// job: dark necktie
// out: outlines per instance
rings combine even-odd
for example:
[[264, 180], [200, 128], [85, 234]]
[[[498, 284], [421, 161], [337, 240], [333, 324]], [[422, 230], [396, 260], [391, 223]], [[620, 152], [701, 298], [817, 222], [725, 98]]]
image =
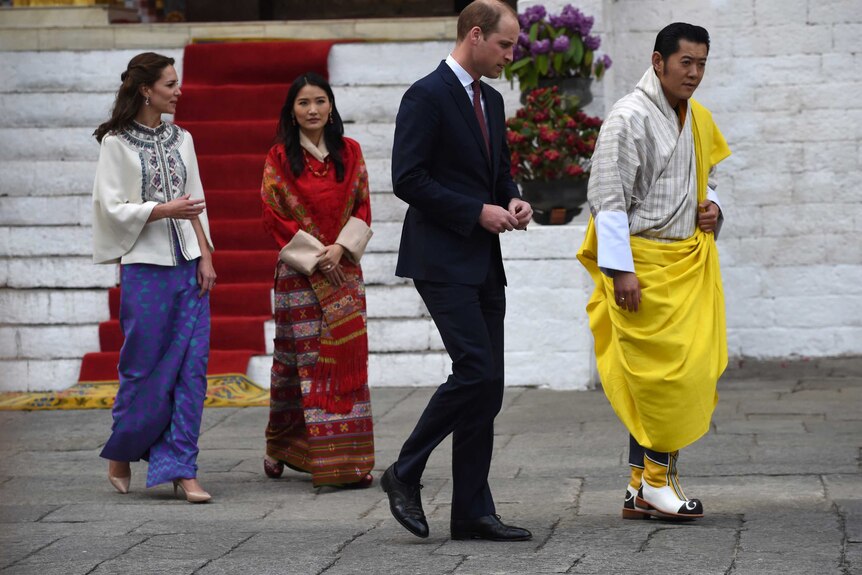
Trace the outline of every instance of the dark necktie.
[[489, 135], [485, 119], [485, 116], [481, 104], [481, 99], [480, 82], [476, 80], [471, 84], [473, 91], [473, 106], [484, 140], [486, 148], [486, 153], [490, 158], [490, 146]]

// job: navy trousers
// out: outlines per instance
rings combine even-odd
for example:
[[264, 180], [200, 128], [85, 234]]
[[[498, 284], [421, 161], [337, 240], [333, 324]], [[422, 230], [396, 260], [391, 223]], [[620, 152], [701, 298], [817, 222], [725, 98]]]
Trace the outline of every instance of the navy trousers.
[[453, 496], [451, 514], [452, 519], [471, 519], [494, 514], [495, 508], [488, 482], [488, 477], [493, 447], [493, 423], [502, 406], [504, 383], [504, 321], [506, 305], [504, 276], [500, 260], [491, 263], [488, 275], [481, 285], [469, 285], [415, 280], [414, 284], [435, 322], [452, 363], [452, 373], [433, 395], [413, 431], [403, 446], [395, 466], [398, 479], [411, 484], [419, 482], [431, 452], [447, 435], [452, 434]]

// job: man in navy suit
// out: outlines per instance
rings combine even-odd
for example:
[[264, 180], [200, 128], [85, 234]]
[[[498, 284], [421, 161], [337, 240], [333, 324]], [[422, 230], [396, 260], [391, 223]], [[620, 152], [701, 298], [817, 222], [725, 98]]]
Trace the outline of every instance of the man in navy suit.
[[455, 49], [435, 71], [413, 84], [404, 95], [397, 117], [392, 162], [394, 193], [409, 204], [403, 227], [396, 274], [413, 280], [440, 333], [452, 363], [452, 373], [432, 397], [396, 461], [385, 473], [380, 483], [388, 495], [392, 513], [403, 526], [417, 536], [428, 537], [428, 525], [422, 508], [419, 483], [430, 453], [449, 433], [453, 435], [453, 494], [450, 528], [452, 539], [527, 540], [533, 537], [528, 530], [503, 524], [497, 515], [488, 482], [493, 445], [493, 422], [502, 405], [504, 382], [504, 353], [505, 280], [498, 234], [527, 227], [533, 210], [521, 197], [510, 175], [510, 155], [505, 138], [505, 117], [502, 97], [496, 90], [478, 80], [483, 76], [497, 78], [510, 61], [520, 29], [515, 11], [499, 0], [476, 0], [460, 13]]

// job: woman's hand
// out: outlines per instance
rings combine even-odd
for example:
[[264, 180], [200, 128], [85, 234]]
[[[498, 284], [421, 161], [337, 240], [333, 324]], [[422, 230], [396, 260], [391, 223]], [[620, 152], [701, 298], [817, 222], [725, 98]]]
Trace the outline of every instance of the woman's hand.
[[166, 218], [192, 220], [198, 217], [205, 209], [205, 201], [203, 198], [191, 199], [189, 193], [166, 203], [155, 206], [151, 213], [148, 221], [153, 221]]
[[343, 270], [339, 264], [344, 252], [344, 248], [338, 244], [333, 244], [326, 247], [320, 252], [318, 262], [318, 270], [335, 286], [339, 287], [347, 280]]
[[209, 292], [214, 288], [216, 281], [216, 274], [212, 262], [212, 258], [210, 254], [200, 256], [197, 268], [197, 280], [200, 287], [199, 297], [202, 297], [205, 293]]

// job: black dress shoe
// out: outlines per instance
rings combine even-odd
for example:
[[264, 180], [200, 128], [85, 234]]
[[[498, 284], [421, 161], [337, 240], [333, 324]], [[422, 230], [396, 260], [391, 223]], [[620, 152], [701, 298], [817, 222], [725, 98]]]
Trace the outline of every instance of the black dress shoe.
[[421, 485], [417, 483], [412, 485], [404, 483], [396, 477], [393, 463], [385, 472], [381, 479], [381, 486], [388, 496], [391, 512], [398, 522], [409, 531], [418, 537], [425, 538], [429, 536], [429, 529], [422, 506], [420, 494]]
[[532, 534], [528, 529], [503, 524], [498, 515], [489, 515], [475, 519], [452, 519], [450, 527], [451, 537], [454, 540], [481, 539], [495, 541], [526, 541], [532, 539]]

